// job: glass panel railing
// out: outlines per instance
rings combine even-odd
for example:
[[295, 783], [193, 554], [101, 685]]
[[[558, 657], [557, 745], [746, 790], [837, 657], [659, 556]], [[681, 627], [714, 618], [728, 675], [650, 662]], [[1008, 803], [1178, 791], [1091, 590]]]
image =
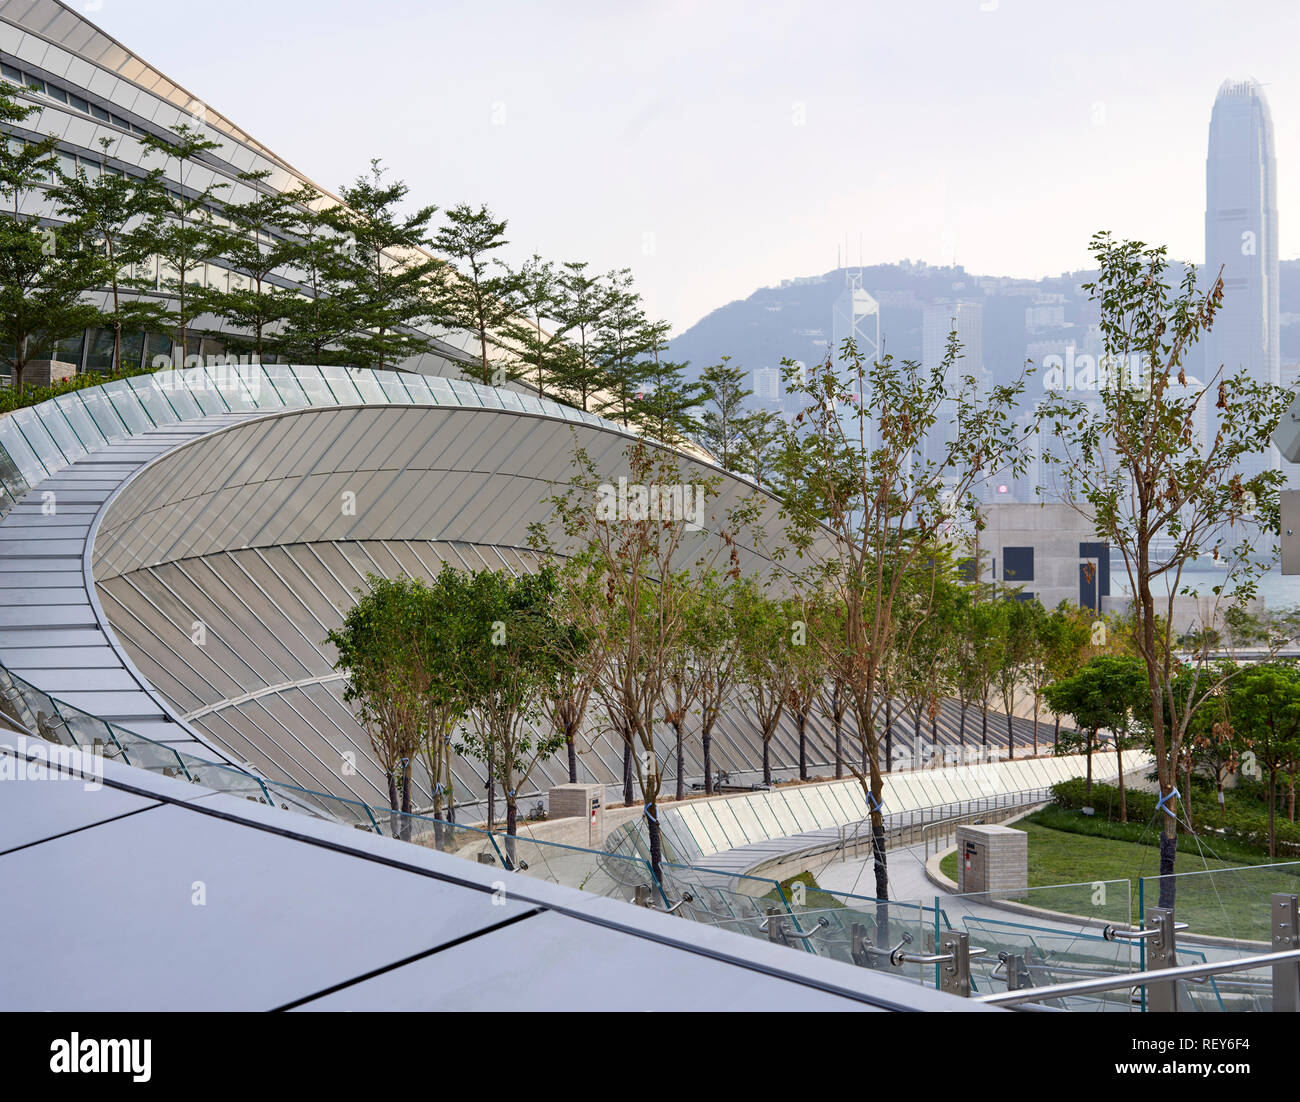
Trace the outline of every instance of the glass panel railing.
[[134, 390], [126, 380], [119, 379], [105, 384], [100, 388], [131, 435], [144, 433], [155, 427], [153, 422]]
[[389, 370], [375, 370], [374, 374], [378, 383], [382, 388], [390, 404], [398, 404], [407, 405], [411, 404], [412, 399], [403, 382], [400, 373]]
[[265, 367], [259, 363], [250, 365], [241, 369], [241, 379], [255, 408], [259, 410], [274, 410], [284, 408], [284, 404], [277, 390], [268, 376]]
[[354, 380], [355, 373], [346, 368], [337, 366], [322, 366], [317, 368], [331, 392], [336, 403], [342, 405], [350, 405], [365, 401]]
[[78, 394], [74, 393], [61, 396], [52, 401], [69, 423], [82, 446], [88, 451], [102, 447], [106, 441], [106, 437], [101, 432]]
[[355, 369], [348, 372], [349, 378], [352, 384], [356, 389], [362, 401], [368, 404], [387, 404], [389, 400], [387, 394], [373, 372], [368, 369]]
[[435, 376], [425, 377], [425, 382], [436, 404], [454, 406], [459, 404], [448, 379]]
[[386, 809], [370, 809], [377, 821], [379, 833], [482, 864], [503, 867], [503, 857], [499, 847], [499, 839], [486, 830], [415, 814], [404, 814]]
[[222, 395], [218, 385], [207, 373], [203, 367], [184, 368], [179, 374], [181, 386], [192, 396], [203, 416], [215, 416], [229, 412], [229, 406]]
[[414, 403], [424, 405], [439, 404], [424, 376], [412, 373], [405, 373], [401, 379]]
[[[504, 868], [535, 878], [577, 889], [593, 894], [630, 901], [634, 900], [638, 888], [649, 889], [651, 900], [659, 906], [664, 906], [664, 899], [647, 861], [634, 857], [575, 847], [526, 836], [522, 833], [513, 836], [495, 831], [494, 837]], [[527, 824], [519, 824], [518, 831], [525, 832], [530, 829]]]
[[100, 435], [107, 441], [118, 441], [126, 438], [129, 434], [126, 426], [113, 408], [107, 397], [100, 388], [89, 388], [78, 393], [78, 397], [88, 413]]
[[[1139, 881], [1139, 920], [1144, 927], [1153, 919], [1152, 910], [1163, 905], [1172, 907], [1176, 923], [1187, 923], [1187, 928], [1176, 932], [1177, 963], [1218, 962], [1269, 953], [1273, 945], [1272, 896], [1300, 894], [1300, 861], [1267, 864], [1186, 871], [1166, 877], [1148, 876]], [[1179, 1009], [1212, 1012], [1264, 1012], [1272, 1009], [1271, 968], [1264, 968], [1215, 976], [1203, 982], [1178, 984]]]
[[53, 439], [59, 450], [69, 464], [86, 455], [87, 450], [59, 408], [52, 403], [43, 403], [38, 409], [41, 424]]
[[202, 417], [204, 413], [194, 395], [186, 384], [183, 372], [172, 370], [164, 370], [153, 375], [159, 389], [180, 420], [192, 420]]
[[31, 408], [15, 410], [10, 416], [10, 420], [37, 455], [46, 470], [52, 473], [65, 467], [69, 461], [40, 418]]
[[172, 424], [179, 422], [179, 416], [159, 386], [155, 377], [151, 375], [133, 376], [126, 381], [146, 411], [151, 422], [157, 426]]
[[[1142, 964], [1136, 942], [1106, 939], [1103, 932], [1108, 925], [1126, 929], [1132, 921], [1132, 883], [1127, 879], [936, 897], [933, 915], [935, 944], [947, 929], [967, 932], [972, 950], [983, 949], [984, 953], [970, 959], [973, 995], [1139, 972]], [[1131, 1011], [1140, 1008], [1130, 988], [1051, 1001], [1048, 1006], [1079, 1011]], [[939, 986], [938, 966], [934, 966], [933, 984]]]
[[285, 408], [299, 408], [312, 405], [298, 380], [287, 365], [264, 365], [264, 370], [279, 399]]
[[234, 412], [243, 412], [255, 410], [258, 406], [249, 388], [250, 381], [255, 379], [260, 381], [260, 371], [255, 376], [250, 373], [257, 370], [250, 365], [226, 364], [212, 364], [204, 368], [208, 388], [219, 396], [227, 410]]
[[338, 404], [333, 393], [318, 367], [312, 366], [292, 367], [292, 373], [311, 406], [330, 406]]
[[670, 904], [683, 903], [677, 913], [689, 919], [749, 936], [768, 936], [760, 932], [769, 910], [775, 909], [783, 919], [793, 919], [793, 913], [779, 884], [771, 879], [671, 862], [662, 862], [661, 873], [664, 893]]

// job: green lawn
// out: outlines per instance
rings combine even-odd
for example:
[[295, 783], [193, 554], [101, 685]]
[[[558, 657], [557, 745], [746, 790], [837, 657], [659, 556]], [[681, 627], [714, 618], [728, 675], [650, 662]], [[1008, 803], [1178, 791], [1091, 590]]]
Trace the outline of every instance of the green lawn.
[[[1029, 894], [1018, 900], [1051, 910], [1092, 916], [1098, 913], [1093, 886], [1102, 881], [1128, 881], [1133, 922], [1138, 921], [1139, 879], [1158, 874], [1158, 851], [1156, 846], [1053, 829], [1029, 818], [1010, 825], [1029, 834]], [[1219, 876], [1205, 875], [1179, 877], [1176, 907], [1179, 920], [1192, 924], [1189, 932], [1268, 941], [1270, 893], [1282, 891], [1294, 893], [1300, 890], [1300, 862], [1292, 862], [1284, 868], [1249, 868]], [[1175, 868], [1179, 874], [1238, 867], [1245, 862], [1204, 859], [1194, 853], [1180, 852]], [[1122, 911], [1122, 885], [1109, 885], [1105, 913], [1112, 919]], [[940, 868], [949, 879], [957, 880], [957, 853], [944, 857]], [[1154, 905], [1158, 885], [1152, 880], [1145, 885], [1147, 907]], [[1085, 885], [1080, 887], [1033, 891], [1038, 886]], [[1268, 859], [1256, 857], [1255, 865]]]

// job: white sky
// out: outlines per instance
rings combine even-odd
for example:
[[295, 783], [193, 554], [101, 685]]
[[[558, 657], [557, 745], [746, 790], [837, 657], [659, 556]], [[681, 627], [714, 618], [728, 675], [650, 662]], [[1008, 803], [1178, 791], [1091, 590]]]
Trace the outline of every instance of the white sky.
[[851, 262], [882, 263], [906, 258], [964, 265], [972, 272], [1036, 278], [1087, 265], [1087, 238], [1098, 228], [1168, 245], [1177, 258], [1203, 261], [1204, 162], [1211, 105], [1224, 78], [1253, 76], [1265, 85], [1276, 128], [1282, 258], [1300, 256], [1300, 218], [1290, 218], [1300, 158], [1300, 4], [1293, 0], [550, 0], [218, 0], [68, 0], [98, 25], [321, 184], [334, 189], [381, 156], [424, 203], [486, 202], [510, 221], [513, 260], [532, 254], [633, 269], [651, 311], [682, 330], [714, 308], [781, 279], [829, 270], [847, 236]]

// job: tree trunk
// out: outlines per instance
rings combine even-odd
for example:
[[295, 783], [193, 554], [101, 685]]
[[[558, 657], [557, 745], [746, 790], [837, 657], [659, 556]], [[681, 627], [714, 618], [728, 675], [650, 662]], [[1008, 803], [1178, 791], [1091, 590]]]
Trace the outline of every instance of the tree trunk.
[[986, 697], [981, 704], [981, 746], [983, 750], [987, 751], [988, 741], [988, 703]]
[[1059, 752], [1060, 717], [1056, 716], [1054, 720], [1053, 753], [1055, 754]]
[[807, 712], [801, 712], [798, 717], [799, 759], [799, 774], [800, 780], [806, 781], [808, 777], [807, 762], [807, 745], [806, 736]]
[[1270, 857], [1276, 857], [1275, 836], [1276, 794], [1275, 769], [1269, 769], [1269, 787], [1268, 791], [1269, 811], [1269, 835], [1268, 852]]
[[772, 779], [770, 765], [770, 736], [764, 733], [763, 740], [762, 769], [763, 771], [763, 783], [770, 787], [772, 783]]
[[495, 789], [490, 769], [486, 785], [487, 795], [487, 824], [489, 832], [492, 830], [495, 822]]
[[401, 824], [396, 776], [390, 769], [386, 774], [389, 798], [390, 814], [390, 837], [396, 838], [400, 837]]
[[647, 806], [647, 831], [649, 839], [651, 866], [652, 872], [657, 882], [662, 884], [662, 846], [660, 826], [658, 819], [657, 803], [652, 800]]
[[885, 732], [885, 747], [886, 753], [885, 772], [893, 772], [893, 749], [892, 726], [892, 699], [887, 698], [885, 708], [886, 727]]
[[1013, 715], [1009, 707], [1006, 717], [1008, 740], [1008, 760], [1014, 760], [1014, 738]]
[[632, 758], [632, 744], [630, 738], [625, 735], [624, 740], [623, 773], [623, 801], [626, 806], [631, 807], [634, 799], [633, 790], [634, 776]]
[[914, 729], [913, 752], [914, 769], [919, 769], [922, 765], [921, 727], [922, 715], [919, 703], [914, 709]]
[[938, 708], [937, 705], [930, 715], [931, 738], [932, 744], [931, 750], [933, 755], [939, 755], [939, 737], [937, 729]]
[[506, 858], [509, 869], [513, 870], [518, 867], [516, 852], [517, 814], [517, 801], [515, 795], [507, 792], [506, 799]]
[[1123, 764], [1123, 758], [1122, 741], [1117, 733], [1115, 739], [1117, 761], [1120, 808], [1120, 823], [1127, 823], [1125, 782]]
[[959, 702], [959, 748], [964, 749], [965, 744], [966, 722], [968, 703], [965, 698], [961, 698]]
[[402, 761], [401, 800], [403, 816], [402, 824], [403, 828], [401, 837], [405, 840], [409, 840], [412, 832], [412, 824], [410, 816], [412, 811], [411, 763], [409, 758]]
[[835, 776], [837, 780], [843, 778], [842, 728], [842, 717], [837, 714], [834, 718], [834, 744], [835, 766]]
[[1093, 748], [1096, 735], [1095, 729], [1089, 733], [1086, 743], [1086, 775], [1085, 798], [1085, 806], [1092, 806], [1093, 769], [1092, 771]]
[[711, 724], [706, 718], [701, 734], [702, 744], [703, 766], [704, 773], [703, 777], [704, 791], [706, 795], [712, 793], [711, 750]]
[[1036, 694], [1034, 700], [1033, 725], [1033, 757], [1039, 756], [1039, 698]]
[[[873, 848], [873, 868], [875, 880], [875, 892], [877, 900], [887, 900], [889, 890], [885, 832], [882, 812], [877, 809], [872, 811], [871, 816]], [[884, 947], [888, 945], [888, 912], [886, 907], [884, 924], [879, 921], [880, 909], [878, 904], [878, 935], [883, 934], [884, 938], [877, 943]], [[880, 796], [876, 795], [878, 808]], [[877, 789], [873, 783], [873, 793]]]
[[685, 797], [684, 753], [682, 725], [679, 723], [674, 725], [676, 740], [676, 798], [681, 802]]
[[566, 724], [566, 730], [565, 734], [567, 747], [568, 771], [569, 783], [577, 784], [576, 725], [571, 722]]

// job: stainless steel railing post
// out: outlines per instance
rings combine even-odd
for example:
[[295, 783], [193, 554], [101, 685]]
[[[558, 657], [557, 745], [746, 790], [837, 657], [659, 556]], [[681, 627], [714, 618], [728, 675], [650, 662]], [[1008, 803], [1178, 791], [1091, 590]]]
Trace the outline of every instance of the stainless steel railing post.
[[[1296, 894], [1276, 893], [1272, 895], [1272, 947], [1277, 952], [1300, 949], [1300, 915], [1298, 911], [1298, 898]], [[1272, 969], [1273, 1012], [1300, 1013], [1300, 960], [1275, 963]]]

